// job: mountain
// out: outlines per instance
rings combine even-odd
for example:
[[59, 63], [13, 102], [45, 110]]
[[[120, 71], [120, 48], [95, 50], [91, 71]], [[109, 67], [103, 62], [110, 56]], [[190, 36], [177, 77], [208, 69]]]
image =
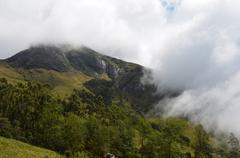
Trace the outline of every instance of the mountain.
[[20, 52], [13, 56], [5, 60], [8, 64], [15, 68], [32, 69], [39, 69], [54, 70], [59, 72], [78, 71], [82, 72], [88, 75], [95, 77], [105, 73], [111, 78], [116, 78], [120, 75], [133, 69], [137, 68], [142, 69], [142, 66], [135, 64], [122, 61], [121, 60], [102, 55], [93, 50], [86, 47], [82, 47], [78, 49], [73, 49], [65, 47], [46, 46], [42, 45], [40, 46], [36, 46]]
[[[115, 155], [120, 158], [128, 158], [151, 157], [155, 158], [164, 157], [222, 157], [222, 155], [227, 155], [224, 157], [230, 157], [232, 146], [228, 148], [227, 139], [223, 139], [219, 140], [204, 130], [203, 126], [193, 124], [186, 119], [176, 118], [168, 118], [152, 115], [151, 110], [155, 104], [165, 97], [172, 97], [178, 94], [177, 92], [167, 91], [169, 92], [156, 93], [157, 89], [155, 85], [143, 81], [150, 70], [140, 65], [123, 61], [118, 59], [103, 55], [95, 51], [85, 47], [74, 49], [67, 47], [44, 46], [42, 45], [29, 48], [11, 57], [0, 62], [0, 157], [35, 157], [44, 158], [61, 157], [56, 152], [67, 157], [76, 158], [100, 158], [104, 157], [110, 153]], [[230, 139], [234, 142], [239, 141], [233, 134]], [[234, 152], [240, 151], [237, 146]], [[41, 147], [40, 149], [32, 144]]]
[[20, 81], [32, 80], [40, 82], [44, 84], [48, 84], [57, 95], [64, 96], [70, 94], [73, 89], [86, 88], [94, 90], [102, 84], [101, 80], [108, 82], [110, 82], [110, 86], [106, 87], [116, 96], [124, 98], [134, 105], [136, 109], [142, 112], [146, 112], [161, 99], [166, 96], [171, 96], [175, 94], [171, 92], [160, 94], [156, 94], [156, 87], [152, 84], [143, 84], [142, 79], [145, 71], [149, 71], [150, 70], [140, 65], [103, 55], [87, 47], [82, 47], [78, 49], [74, 49], [69, 47], [60, 46], [38, 45], [22, 51], [11, 57], [2, 61], [0, 65], [0, 78], [6, 78], [13, 82]]

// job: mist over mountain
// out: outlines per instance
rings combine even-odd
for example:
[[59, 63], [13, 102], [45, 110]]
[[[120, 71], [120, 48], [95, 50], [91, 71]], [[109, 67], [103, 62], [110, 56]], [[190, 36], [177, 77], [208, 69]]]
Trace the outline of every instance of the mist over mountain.
[[[238, 79], [240, 63], [240, 36], [239, 1], [218, 0], [203, 0], [199, 1], [185, 0], [141, 0], [137, 1], [127, 0], [120, 1], [116, 0], [105, 0], [101, 1], [95, 0], [82, 1], [52, 0], [48, 1], [44, 0], [38, 2], [27, 0], [19, 2], [15, 0], [7, 1], [0, 0], [0, 18], [1, 22], [0, 37], [0, 58], [6, 58], [32, 45], [41, 43], [46, 44], [69, 44], [75, 47], [85, 45], [92, 49], [110, 56], [133, 62], [151, 68], [152, 84], [156, 85], [160, 94], [167, 89], [185, 91], [182, 95], [166, 104], [165, 114], [171, 116], [188, 116], [191, 120], [203, 123], [208, 127], [215, 125], [222, 130], [239, 132], [238, 122], [232, 120], [240, 120], [238, 112], [240, 108], [237, 103], [239, 99], [239, 83]], [[107, 57], [89, 57], [90, 63], [80, 60], [88, 55], [76, 55], [75, 51], [67, 53], [52, 49], [50, 55], [42, 50], [42, 60], [32, 60], [41, 57], [27, 50], [29, 58], [22, 57], [18, 55], [9, 59], [9, 65], [26, 69], [34, 68], [48, 68], [62, 72], [72, 70], [80, 70], [93, 76], [105, 72], [114, 77], [117, 70], [114, 63]], [[136, 66], [136, 76], [140, 75], [140, 67]], [[104, 67], [104, 63], [99, 61], [104, 61], [108, 67]]]
[[[111, 157], [124, 158], [233, 158], [240, 158], [240, 103], [240, 0], [234, 0], [59, 0], [0, 0], [0, 156], [13, 158], [18, 154], [23, 157], [22, 153], [27, 156], [34, 152], [34, 157], [48, 157], [57, 152], [59, 157], [76, 158], [107, 158]], [[41, 150], [22, 142], [49, 149], [49, 155], [44, 155], [46, 150]], [[12, 138], [19, 141], [11, 141]]]

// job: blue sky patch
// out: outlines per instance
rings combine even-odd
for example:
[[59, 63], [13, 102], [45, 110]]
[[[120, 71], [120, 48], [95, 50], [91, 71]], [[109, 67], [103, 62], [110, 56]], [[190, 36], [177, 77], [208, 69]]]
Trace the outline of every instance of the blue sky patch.
[[166, 0], [160, 0], [160, 1], [162, 5], [168, 13], [174, 13], [176, 10], [181, 1], [179, 0], [174, 1]]

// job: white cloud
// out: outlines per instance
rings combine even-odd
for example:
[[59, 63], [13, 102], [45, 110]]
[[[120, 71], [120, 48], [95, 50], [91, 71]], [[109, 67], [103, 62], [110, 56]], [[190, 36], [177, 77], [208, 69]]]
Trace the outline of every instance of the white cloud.
[[141, 46], [148, 39], [156, 32], [165, 20], [164, 11], [161, 3], [157, 0], [153, 0], [149, 1], [145, 0], [125, 0], [121, 1], [115, 0], [90, 0], [86, 1], [82, 0], [44, 0], [40, 1], [34, 0], [24, 0], [20, 2], [16, 0], [0, 0], [0, 40], [2, 41], [0, 45], [0, 58], [7, 57], [31, 44], [44, 42], [63, 43], [69, 43], [75, 45], [79, 45], [84, 44], [108, 54], [131, 60], [136, 62], [139, 60], [143, 61], [137, 57], [140, 56]]
[[238, 125], [240, 122], [239, 118], [240, 104], [239, 106], [240, 98], [240, 71], [233, 76], [232, 76], [224, 82], [210, 89], [206, 88], [195, 90], [189, 90], [185, 91], [182, 95], [175, 99], [169, 101], [167, 106], [165, 108], [167, 115], [184, 116], [189, 117], [193, 121], [200, 122], [204, 124], [208, 129], [213, 130], [217, 132], [221, 132], [225, 131], [230, 132], [234, 132], [240, 135], [240, 128]]
[[[124, 0], [24, 0], [0, 0], [0, 58], [5, 58], [33, 44], [40, 43], [68, 43], [74, 45], [79, 45], [84, 44], [104, 53], [142, 64], [153, 68], [154, 72], [154, 81], [162, 88], [184, 89], [186, 92], [167, 106], [168, 114], [174, 115], [185, 114], [191, 115], [193, 120], [204, 122], [208, 121], [217, 123], [219, 128], [227, 127], [226, 128], [240, 132], [240, 130], [237, 126], [240, 119], [237, 114], [240, 109], [237, 103], [240, 98], [238, 94], [240, 82], [239, 78], [240, 58], [239, 48], [240, 44], [240, 34], [239, 30], [240, 26], [240, 1], [236, 0]], [[200, 110], [202, 114], [196, 114]]]

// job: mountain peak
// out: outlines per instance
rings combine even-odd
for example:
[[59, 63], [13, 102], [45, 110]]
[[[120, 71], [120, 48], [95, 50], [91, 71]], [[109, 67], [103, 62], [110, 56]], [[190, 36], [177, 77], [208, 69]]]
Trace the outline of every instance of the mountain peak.
[[59, 71], [66, 71], [70, 70], [70, 66], [67, 59], [66, 59], [62, 49], [52, 46], [46, 46], [40, 45], [42, 46], [36, 46], [22, 51], [11, 57], [7, 59], [6, 58], [6, 62], [10, 64], [11, 66], [16, 68], [31, 69], [36, 69], [40, 68], [45, 69]]
[[38, 45], [22, 51], [11, 57], [5, 60], [9, 65], [15, 68], [32, 69], [43, 69], [52, 70], [60, 72], [73, 71], [79, 71], [88, 75], [95, 76], [103, 74], [107, 74], [111, 78], [115, 78], [121, 73], [128, 71], [129, 69], [138, 67], [138, 68], [142, 69], [142, 66], [135, 64], [123, 61], [118, 59], [103, 55], [87, 47], [83, 46], [77, 49], [72, 48], [68, 46], [62, 46], [42, 45]]

